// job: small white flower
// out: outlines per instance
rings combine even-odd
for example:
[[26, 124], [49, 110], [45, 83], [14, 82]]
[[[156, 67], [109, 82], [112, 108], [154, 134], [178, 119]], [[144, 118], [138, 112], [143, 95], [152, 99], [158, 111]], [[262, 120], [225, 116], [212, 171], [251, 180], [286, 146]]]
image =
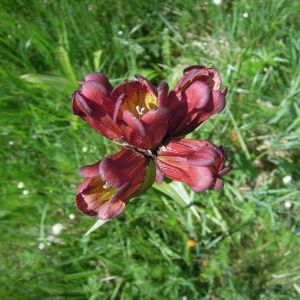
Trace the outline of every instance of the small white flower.
[[61, 223], [58, 223], [52, 226], [52, 233], [55, 235], [59, 235], [62, 231], [64, 227]]
[[23, 192], [23, 195], [28, 195], [29, 191], [27, 190], [23, 190], [22, 194]]
[[218, 5], [220, 5], [222, 2], [222, 0], [212, 0], [213, 4]]
[[119, 30], [118, 33], [118, 35], [123, 35], [123, 31], [121, 30]]
[[247, 12], [245, 12], [244, 14], [243, 12], [243, 17], [245, 18], [249, 18], [247, 17], [249, 16]]
[[290, 209], [292, 205], [293, 204], [289, 201], [285, 201], [285, 203], [284, 204], [286, 209]]
[[13, 142], [12, 140], [7, 143], [10, 145], [14, 145], [14, 140]]
[[39, 242], [38, 248], [41, 250], [45, 249], [45, 244], [41, 242], [40, 244]]
[[70, 214], [69, 217], [70, 220], [74, 220], [76, 218], [75, 214]]
[[24, 187], [25, 186], [23, 182], [19, 182], [17, 185], [17, 186], [19, 189], [23, 189]]
[[87, 146], [83, 146], [85, 147], [82, 147], [82, 152], [84, 152], [84, 153], [88, 151], [88, 147]]
[[283, 177], [282, 182], [285, 184], [289, 184], [292, 180], [292, 176], [288, 175], [287, 175]]

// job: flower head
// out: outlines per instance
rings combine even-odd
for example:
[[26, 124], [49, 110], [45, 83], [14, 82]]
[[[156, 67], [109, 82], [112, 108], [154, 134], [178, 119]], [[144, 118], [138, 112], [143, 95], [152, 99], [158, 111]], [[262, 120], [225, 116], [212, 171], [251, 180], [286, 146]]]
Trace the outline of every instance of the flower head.
[[84, 181], [80, 185], [77, 190], [76, 202], [79, 210], [86, 214], [92, 216], [97, 214], [99, 218], [104, 220], [112, 218], [120, 214], [124, 211], [126, 202], [141, 186], [145, 179], [148, 167], [147, 160], [140, 154], [129, 149], [123, 149], [116, 154], [99, 161], [92, 165], [85, 166], [80, 169], [80, 174], [85, 177]]
[[169, 136], [180, 136], [188, 134], [196, 128], [211, 116], [222, 111], [225, 106], [225, 97], [227, 93], [227, 88], [221, 89], [221, 77], [218, 71], [212, 68], [207, 68], [203, 66], [196, 65], [187, 68], [183, 71], [183, 75], [177, 84], [164, 100], [162, 106], [168, 107], [171, 112], [172, 117], [169, 122], [168, 129]]
[[95, 128], [98, 132], [115, 141], [124, 141], [131, 145], [141, 149], [153, 149], [161, 143], [167, 132], [167, 126], [169, 109], [159, 107], [157, 91], [148, 80], [140, 75], [136, 76], [136, 80], [128, 81], [117, 86], [113, 89], [106, 76], [100, 73], [91, 73], [86, 76], [84, 81], [78, 81], [82, 84], [82, 88], [74, 92], [73, 97], [73, 112], [81, 117], [90, 125]]
[[220, 190], [223, 185], [221, 177], [230, 171], [231, 167], [225, 167], [226, 153], [223, 147], [219, 147], [206, 140], [200, 141], [178, 138], [192, 131], [205, 121], [209, 117], [223, 110], [227, 88], [221, 89], [221, 77], [217, 70], [196, 65], [186, 68], [182, 77], [174, 88], [170, 92], [167, 82], [161, 82], [157, 89], [144, 77], [136, 74], [135, 80], [127, 81], [113, 88], [106, 76], [96, 72], [86, 75], [84, 80], [79, 81], [81, 88], [75, 91], [72, 97], [73, 113], [79, 116], [102, 135], [122, 145], [121, 151], [96, 163], [80, 168], [80, 174], [86, 178], [77, 189], [76, 203], [79, 210], [88, 215], [97, 216], [104, 221], [117, 216], [123, 212], [129, 199], [141, 191], [151, 186], [154, 180], [152, 169], [156, 170], [156, 181], [162, 181], [165, 176], [173, 180], [181, 181], [189, 185], [192, 190], [202, 192], [208, 189]]
[[165, 147], [159, 150], [157, 158], [157, 165], [161, 174], [173, 180], [181, 181], [189, 185], [191, 189], [197, 192], [202, 192], [208, 189], [220, 190], [223, 186], [223, 182], [220, 178], [231, 170], [231, 167], [225, 167], [226, 153], [223, 147], [218, 147], [212, 143], [206, 140], [177, 139], [172, 141]]

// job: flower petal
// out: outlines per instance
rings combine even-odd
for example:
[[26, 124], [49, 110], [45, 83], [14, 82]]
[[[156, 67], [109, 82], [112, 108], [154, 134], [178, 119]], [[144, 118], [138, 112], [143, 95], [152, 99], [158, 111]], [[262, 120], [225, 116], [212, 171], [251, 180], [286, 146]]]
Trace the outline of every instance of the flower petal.
[[225, 99], [224, 95], [220, 92], [216, 91], [212, 91], [210, 98], [205, 107], [204, 107], [193, 113], [187, 114], [186, 121], [179, 126], [177, 128], [174, 134], [179, 135], [185, 135], [189, 133], [195, 129], [207, 119], [211, 116], [222, 111], [224, 109], [225, 105]]
[[133, 186], [140, 184], [145, 179], [147, 166], [147, 162], [145, 158], [140, 154], [132, 150], [128, 149], [122, 149], [120, 152], [105, 159], [100, 162], [99, 171], [100, 169], [100, 175], [103, 181], [107, 182], [109, 186], [115, 187], [119, 187], [128, 182]]
[[224, 164], [224, 158], [221, 149], [210, 142], [206, 140], [199, 141], [186, 139], [177, 139], [170, 142], [163, 148], [159, 149], [157, 160], [157, 165], [162, 173], [171, 179], [181, 181], [188, 184], [192, 190], [199, 192], [205, 191], [206, 189], [213, 188], [217, 188], [221, 187], [221, 183], [217, 181], [220, 176], [219, 174], [223, 175], [221, 168]]
[[94, 177], [99, 176], [99, 169], [100, 161], [97, 161], [97, 162], [91, 165], [87, 165], [80, 168], [80, 175], [86, 177]]
[[89, 100], [81, 95], [79, 91], [76, 91], [73, 95], [73, 113], [79, 116], [84, 120], [91, 126], [103, 135], [113, 140], [121, 139], [121, 132], [119, 126], [113, 123], [112, 119], [106, 112], [101, 105], [95, 102]]
[[188, 111], [192, 111], [194, 109], [200, 109], [204, 108], [209, 100], [211, 92], [210, 88], [207, 84], [200, 81], [196, 81], [189, 86], [183, 94], [182, 96], [185, 97], [188, 104]]
[[82, 195], [83, 194], [78, 194], [76, 198], [76, 205], [78, 210], [79, 210], [86, 215], [91, 216], [95, 216], [97, 215], [97, 211], [88, 208], [88, 204], [87, 203], [84, 199]]
[[213, 188], [213, 189], [217, 191], [221, 190], [224, 186], [224, 182], [222, 180], [218, 179], [217, 179]]
[[220, 91], [222, 83], [221, 76], [218, 70], [217, 70], [213, 68], [208, 68], [209, 75], [210, 73], [212, 76], [211, 84], [214, 91]]
[[208, 118], [213, 115], [222, 111], [225, 105], [225, 96], [227, 92], [226, 88], [221, 91], [221, 85], [222, 83], [220, 73], [215, 69], [197, 65], [188, 67], [184, 70], [184, 74], [172, 91], [169, 93], [168, 100], [172, 113], [175, 119], [169, 121], [169, 127], [168, 131], [170, 135], [179, 136], [188, 134], [196, 128]]
[[141, 121], [145, 129], [146, 134], [145, 138], [147, 141], [146, 145], [141, 145], [141, 148], [148, 149], [152, 149], [156, 147], [163, 139], [166, 135], [168, 127], [169, 111], [167, 108], [160, 108], [156, 109], [153, 109], [142, 116]]
[[144, 137], [146, 134], [145, 129], [141, 121], [136, 118], [130, 111], [126, 110], [123, 113], [123, 121], [131, 128], [135, 131], [141, 136]]
[[112, 218], [116, 217], [124, 212], [126, 206], [124, 202], [120, 200], [116, 201], [112, 201], [110, 200], [105, 203], [99, 208], [98, 215], [99, 219], [104, 220], [112, 219]]
[[195, 65], [196, 66], [191, 66], [183, 70], [184, 75], [181, 77], [176, 85], [173, 90], [177, 93], [185, 89], [192, 83], [197, 79], [202, 81], [205, 82], [209, 77], [209, 73], [206, 67], [205, 66]]
[[153, 95], [157, 96], [157, 91], [156, 89], [148, 79], [141, 75], [137, 74], [136, 73], [135, 77], [138, 81], [147, 87], [147, 88]]
[[160, 83], [158, 89], [158, 101], [159, 107], [167, 107], [168, 103], [168, 99], [169, 87], [167, 83], [163, 81], [161, 82]]
[[110, 83], [108, 79], [104, 74], [97, 72], [93, 72], [88, 74], [85, 76], [85, 81], [95, 81], [100, 83], [104, 85], [108, 91], [112, 91], [113, 88]]

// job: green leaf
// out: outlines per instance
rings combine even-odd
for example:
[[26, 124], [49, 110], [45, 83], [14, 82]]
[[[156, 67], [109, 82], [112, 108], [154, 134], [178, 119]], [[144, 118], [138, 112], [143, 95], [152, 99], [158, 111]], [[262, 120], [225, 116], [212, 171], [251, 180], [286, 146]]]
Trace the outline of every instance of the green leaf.
[[19, 77], [22, 79], [33, 84], [39, 85], [44, 88], [53, 88], [60, 91], [68, 93], [74, 89], [74, 84], [73, 84], [67, 79], [63, 77], [54, 75], [34, 74], [25, 74]]
[[94, 224], [84, 235], [84, 236], [88, 236], [91, 233], [96, 230], [103, 225], [108, 221], [110, 220], [104, 220], [98, 219]]
[[145, 191], [152, 186], [155, 180], [156, 174], [156, 170], [155, 165], [152, 159], [151, 161], [150, 159], [148, 167], [147, 172], [146, 178], [143, 183], [139, 188], [133, 195], [133, 197], [139, 196], [141, 194]]
[[192, 212], [197, 218], [199, 220], [201, 219], [200, 216], [194, 206], [189, 206], [189, 205], [193, 202], [190, 196], [185, 189], [183, 183], [174, 181], [170, 183], [163, 182], [160, 184], [154, 184], [153, 187], [154, 188], [159, 191], [163, 193], [177, 202], [179, 205], [184, 206], [188, 206], [190, 208]]

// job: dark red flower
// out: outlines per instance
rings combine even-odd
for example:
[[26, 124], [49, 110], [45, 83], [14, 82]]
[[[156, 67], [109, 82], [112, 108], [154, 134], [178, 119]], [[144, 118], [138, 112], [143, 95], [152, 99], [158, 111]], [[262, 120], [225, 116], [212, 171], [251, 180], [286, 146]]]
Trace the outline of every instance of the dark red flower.
[[[188, 134], [196, 128], [208, 118], [213, 115], [222, 111], [225, 105], [225, 96], [227, 92], [226, 86], [221, 92], [221, 77], [218, 71], [212, 68], [208, 68], [199, 65], [186, 68], [183, 72], [184, 74], [172, 91], [165, 98], [164, 96], [161, 102], [161, 107], [167, 107], [171, 112], [171, 118], [169, 121], [168, 130], [169, 136], [182, 136]], [[167, 90], [166, 85], [163, 89]], [[166, 91], [163, 93], [167, 94]]]
[[106, 220], [117, 216], [124, 211], [126, 202], [137, 192], [142, 185], [147, 175], [148, 163], [144, 156], [136, 152], [129, 149], [123, 149], [116, 154], [99, 161], [92, 165], [85, 166], [80, 169], [80, 174], [86, 178], [84, 180], [77, 189], [76, 202], [78, 209], [87, 215], [92, 216], [97, 216], [101, 219]]
[[74, 92], [73, 97], [73, 113], [83, 118], [89, 125], [93, 127], [104, 136], [118, 142], [124, 141], [131, 145], [141, 149], [153, 149], [159, 145], [166, 136], [169, 110], [166, 108], [160, 108], [157, 97], [157, 91], [146, 78], [139, 75], [136, 76], [137, 80], [124, 82], [113, 89], [106, 76], [100, 73], [91, 73], [86, 76], [84, 81], [78, 81], [82, 84], [82, 88]]
[[181, 181], [189, 185], [191, 189], [197, 192], [202, 192], [208, 189], [220, 190], [223, 186], [223, 182], [220, 178], [231, 170], [231, 167], [225, 167], [225, 163], [227, 156], [223, 146], [219, 147], [206, 140], [175, 139], [159, 150], [158, 153], [156, 162], [160, 172], [169, 178], [177, 181]]
[[227, 88], [221, 89], [221, 78], [217, 70], [200, 66], [192, 66], [184, 70], [184, 75], [170, 93], [167, 83], [162, 82], [157, 89], [143, 76], [137, 75], [135, 80], [125, 82], [113, 88], [106, 76], [100, 73], [91, 73], [85, 76], [85, 80], [79, 81], [82, 87], [74, 92], [72, 97], [73, 113], [79, 116], [104, 136], [124, 146], [120, 152], [89, 166], [82, 167], [80, 172], [85, 178], [77, 191], [76, 201], [78, 209], [88, 215], [95, 215], [104, 220], [112, 218], [122, 213], [129, 198], [153, 184], [155, 174], [152, 170], [155, 161], [156, 167], [156, 181], [162, 181], [164, 176], [186, 183], [195, 191], [200, 192], [210, 189], [220, 190], [223, 185], [221, 177], [230, 171], [231, 167], [225, 167], [226, 154], [223, 147], [218, 147], [206, 140], [200, 141], [173, 138], [182, 136], [192, 131], [211, 116], [223, 110]]

